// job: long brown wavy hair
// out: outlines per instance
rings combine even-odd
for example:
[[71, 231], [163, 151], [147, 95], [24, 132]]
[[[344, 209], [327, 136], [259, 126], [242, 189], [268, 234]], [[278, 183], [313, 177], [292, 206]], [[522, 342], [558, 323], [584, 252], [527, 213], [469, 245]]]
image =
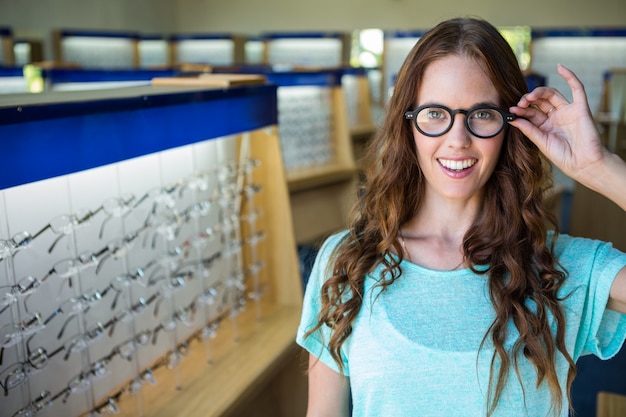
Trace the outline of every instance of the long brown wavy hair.
[[[362, 304], [365, 276], [379, 265], [383, 265], [382, 284], [383, 290], [401, 276], [402, 249], [398, 241], [399, 228], [419, 212], [424, 197], [425, 181], [419, 166], [410, 122], [404, 119], [404, 113], [414, 107], [419, 86], [428, 65], [441, 58], [452, 55], [468, 57], [480, 64], [499, 93], [502, 109], [515, 105], [528, 88], [515, 56], [507, 42], [492, 25], [480, 19], [460, 18], [442, 22], [423, 36], [410, 52], [398, 74], [393, 94], [387, 106], [385, 120], [368, 147], [364, 161], [365, 174], [356, 204], [351, 214], [348, 232], [333, 253], [327, 273], [330, 277], [321, 288], [322, 307], [317, 325], [309, 334], [326, 325], [333, 329], [328, 348], [338, 365], [342, 369], [340, 348], [352, 332], [352, 323], [359, 313]], [[558, 294], [566, 275], [559, 267], [547, 238], [548, 224], [557, 229], [556, 219], [543, 205], [546, 190], [551, 186], [549, 165], [536, 146], [517, 129], [508, 126], [497, 166], [484, 188], [482, 207], [463, 239], [463, 254], [468, 265], [488, 265], [487, 270], [471, 268], [478, 274], [487, 274], [490, 297], [496, 316], [481, 344], [481, 349], [489, 338], [496, 349], [492, 357], [487, 402], [487, 416], [493, 414], [512, 368], [519, 379], [518, 362], [522, 355], [536, 367], [538, 385], [546, 381], [552, 394], [552, 408], [555, 414], [562, 408], [563, 398], [555, 367], [558, 352], [570, 363], [566, 390], [568, 397], [575, 374], [575, 365], [565, 346], [565, 318]], [[508, 351], [505, 347], [509, 321], [519, 330], [519, 337]], [[556, 324], [556, 333], [552, 331], [550, 316]]]

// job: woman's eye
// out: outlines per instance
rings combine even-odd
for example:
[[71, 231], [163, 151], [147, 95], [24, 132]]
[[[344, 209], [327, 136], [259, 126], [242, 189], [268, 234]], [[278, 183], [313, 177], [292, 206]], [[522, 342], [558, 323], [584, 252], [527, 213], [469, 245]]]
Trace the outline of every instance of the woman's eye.
[[428, 112], [428, 119], [438, 120], [440, 119], [444, 119], [446, 116], [445, 112], [441, 110], [437, 109], [430, 109]]
[[493, 118], [493, 112], [489, 110], [477, 110], [472, 113], [472, 118], [476, 119], [485, 120], [489, 120]]

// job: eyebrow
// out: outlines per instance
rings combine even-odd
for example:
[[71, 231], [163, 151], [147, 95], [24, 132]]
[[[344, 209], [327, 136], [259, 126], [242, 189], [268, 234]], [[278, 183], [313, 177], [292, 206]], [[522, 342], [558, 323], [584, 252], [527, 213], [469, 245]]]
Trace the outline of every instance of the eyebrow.
[[[476, 103], [469, 107], [465, 108], [465, 110], [480, 107], [493, 107], [500, 108], [500, 105], [496, 103], [489, 101], [482, 101], [484, 102], [480, 102]], [[428, 102], [420, 105], [417, 105], [416, 108], [418, 107], [427, 106], [431, 106], [435, 107], [442, 106], [449, 108], [454, 111], [450, 106], [440, 103], [432, 102]]]

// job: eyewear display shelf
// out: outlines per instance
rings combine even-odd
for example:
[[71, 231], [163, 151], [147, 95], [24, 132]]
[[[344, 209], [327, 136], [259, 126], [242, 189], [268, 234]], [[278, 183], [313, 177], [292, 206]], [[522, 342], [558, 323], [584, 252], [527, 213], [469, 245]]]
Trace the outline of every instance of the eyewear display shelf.
[[338, 68], [349, 64], [351, 41], [350, 33], [334, 32], [268, 32], [260, 36], [263, 46], [263, 57], [262, 63], [269, 65], [274, 65], [305, 68]]
[[172, 49], [172, 64], [177, 65], [193, 64], [202, 65], [233, 65], [242, 64], [245, 60], [245, 45], [246, 37], [242, 35], [223, 33], [201, 33], [197, 34], [175, 34], [170, 37], [170, 41]]
[[7, 66], [11, 66], [15, 64], [14, 54], [13, 47], [13, 33], [11, 29], [6, 27], [0, 27], [0, 65]]
[[171, 77], [181, 74], [179, 70], [165, 68], [161, 69], [87, 69], [65, 68], [44, 68], [41, 68], [41, 81], [46, 91], [67, 91], [84, 90], [107, 89], [125, 87], [150, 86], [152, 78], [161, 77]]
[[407, 31], [385, 31], [384, 36], [384, 43], [382, 63], [382, 77], [380, 97], [382, 98], [382, 104], [386, 104], [390, 96], [391, 96], [397, 75], [402, 65], [408, 54], [417, 41], [424, 35], [425, 31]]
[[138, 68], [140, 64], [139, 50], [138, 46], [139, 40], [139, 33], [126, 31], [100, 31], [65, 29], [57, 29], [52, 32], [53, 52], [55, 61], [63, 65], [75, 65], [82, 68], [117, 69], [125, 69]]
[[114, 414], [125, 416], [296, 416], [305, 404], [305, 381], [294, 340], [301, 307], [302, 291], [285, 177], [276, 124], [276, 86], [266, 84], [214, 89], [209, 82], [204, 86], [146, 86], [117, 89], [0, 96], [0, 131], [3, 173], [0, 179], [0, 319], [2, 416], [96, 416]]
[[270, 83], [278, 85], [278, 124], [283, 160], [285, 166], [296, 240], [300, 244], [318, 244], [324, 237], [345, 227], [345, 218], [356, 192], [357, 172], [349, 124], [348, 109], [342, 83], [343, 70], [339, 69], [287, 71], [278, 71], [266, 66], [244, 66], [240, 67], [213, 68], [215, 72], [229, 73], [233, 72], [264, 75]]
[[5, 67], [0, 64], [0, 94], [20, 93], [24, 93], [28, 92], [28, 84], [23, 72], [23, 68], [19, 67]]
[[172, 64], [173, 58], [173, 50], [170, 38], [163, 35], [157, 34], [152, 35], [142, 34], [139, 38], [138, 44], [139, 62], [139, 67], [145, 69], [169, 68]]
[[371, 71], [364, 68], [357, 68], [352, 67], [343, 69], [342, 84], [347, 104], [349, 127], [352, 140], [352, 145], [355, 162], [359, 166], [367, 144], [376, 132], [377, 127], [374, 117], [375, 108], [378, 108], [379, 104], [373, 99], [368, 72]]

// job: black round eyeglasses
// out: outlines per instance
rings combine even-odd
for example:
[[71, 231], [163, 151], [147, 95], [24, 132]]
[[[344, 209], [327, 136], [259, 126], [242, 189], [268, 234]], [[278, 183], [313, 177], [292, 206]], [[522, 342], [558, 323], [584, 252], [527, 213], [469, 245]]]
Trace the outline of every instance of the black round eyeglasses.
[[499, 134], [503, 129], [507, 122], [512, 121], [517, 117], [513, 114], [502, 110], [496, 107], [482, 105], [474, 107], [468, 110], [460, 109], [453, 110], [443, 105], [423, 105], [412, 111], [405, 112], [405, 118], [413, 121], [417, 130], [425, 136], [434, 137], [442, 136], [450, 130], [454, 122], [454, 116], [459, 113], [465, 114], [465, 125], [468, 131], [473, 135], [479, 138], [492, 138]]

